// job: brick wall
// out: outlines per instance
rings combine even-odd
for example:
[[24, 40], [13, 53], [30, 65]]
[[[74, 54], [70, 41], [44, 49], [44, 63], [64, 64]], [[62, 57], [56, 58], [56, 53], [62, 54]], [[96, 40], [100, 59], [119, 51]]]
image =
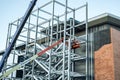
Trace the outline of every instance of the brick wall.
[[110, 44], [106, 44], [101, 47], [101, 48], [96, 51], [95, 52], [95, 56], [94, 54], [95, 60], [95, 80], [120, 80], [120, 31], [116, 29], [112, 28], [110, 30], [111, 43]]
[[99, 49], [100, 50], [95, 51], [95, 57], [94, 55], [95, 59], [95, 80], [115, 80], [114, 77], [114, 70], [113, 55], [113, 47], [112, 43], [110, 44], [104, 45], [104, 46]]
[[115, 76], [115, 80], [120, 80], [120, 31], [116, 29], [112, 28], [111, 29], [111, 40], [113, 44], [113, 48], [114, 58], [114, 64]]

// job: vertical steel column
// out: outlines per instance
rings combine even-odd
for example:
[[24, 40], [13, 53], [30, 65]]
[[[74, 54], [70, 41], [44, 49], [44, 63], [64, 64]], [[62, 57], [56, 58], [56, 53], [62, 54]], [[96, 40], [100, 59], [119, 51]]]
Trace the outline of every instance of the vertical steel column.
[[[10, 22], [8, 29], [7, 38], [6, 44], [6, 48], [5, 49], [7, 49], [8, 45], [9, 47], [11, 37], [12, 25]], [[5, 60], [5, 62], [2, 73], [3, 75], [5, 71], [6, 73], [6, 70], [3, 70], [6, 68], [7, 64], [7, 60]], [[5, 80], [5, 78], [2, 79]]]
[[[38, 29], [38, 23], [39, 19], [40, 18], [36, 17], [37, 19], [36, 24], [35, 37], [34, 47], [34, 51], [33, 55], [35, 55], [37, 52], [36, 45], [37, 41]], [[33, 61], [32, 66], [32, 80], [34, 80], [34, 76], [33, 78], [34, 74], [34, 71], [35, 61]], [[39, 16], [39, 8], [37, 11], [37, 16]]]
[[48, 35], [47, 37], [48, 33], [48, 31], [46, 27], [45, 30], [46, 28], [45, 32], [46, 36], [45, 34], [45, 43], [47, 46], [47, 39]]
[[90, 39], [91, 37], [91, 44], [90, 42], [91, 46], [91, 79], [89, 80], [93, 80], [93, 33], [91, 33], [90, 37], [91, 35]]
[[89, 80], [89, 64], [88, 59], [89, 61], [88, 50], [88, 3], [86, 3], [86, 29], [85, 27], [86, 33], [86, 80]]
[[92, 73], [92, 68], [93, 70], [92, 63], [92, 33], [90, 33], [90, 46], [91, 44], [90, 49], [91, 47], [90, 51], [91, 49], [90, 54], [90, 68], [91, 66], [90, 71], [91, 69], [90, 76], [91, 74], [90, 80], [92, 80], [92, 76], [93, 78]]
[[12, 35], [11, 36], [12, 28], [12, 22], [10, 25], [9, 33], [8, 36], [9, 34], [8, 40], [9, 38], [8, 43], [6, 48], [7, 50], [7, 48], [10, 44], [11, 43], [11, 39]]
[[6, 42], [6, 49], [8, 47], [9, 43], [9, 37], [11, 34], [11, 29], [10, 31], [11, 27], [11, 24], [9, 24], [8, 27], [7, 37]]
[[[30, 26], [30, 16], [28, 19], [29, 24], [28, 22], [27, 34], [26, 37], [27, 35], [26, 39], [27, 37], [25, 47], [25, 53], [26, 55], [24, 57], [24, 61], [25, 59], [27, 54], [28, 54], [28, 46], [30, 39], [30, 28], [29, 30]], [[23, 79], [21, 80], [25, 80], [25, 66], [24, 64], [23, 71]]]
[[[68, 80], [71, 80], [70, 74], [71, 68], [74, 68], [73, 67], [73, 61], [72, 63], [72, 67], [71, 66], [71, 51], [73, 52], [73, 50], [71, 50], [71, 45], [71, 40], [73, 36], [73, 32], [71, 31], [75, 31], [72, 29], [74, 28], [73, 23], [73, 19], [70, 19], [70, 34], [69, 39], [68, 43], [69, 41], [68, 48]], [[71, 70], [73, 71], [73, 69]]]
[[[75, 8], [73, 11], [73, 16], [72, 29], [72, 34], [74, 40], [75, 38]], [[73, 61], [72, 64], [72, 71], [74, 71], [74, 66], [75, 66]], [[74, 50], [72, 50], [72, 53], [74, 53]]]
[[49, 20], [49, 22], [48, 27], [49, 25], [48, 34], [49, 37], [48, 42], [48, 47], [51, 43], [50, 42], [51, 35], [49, 35], [51, 31], [50, 30], [50, 26], [51, 20]]
[[[60, 32], [60, 39], [62, 38], [62, 32]], [[60, 24], [60, 31], [61, 31], [62, 24], [61, 26]]]
[[69, 38], [68, 43], [68, 80], [71, 80], [70, 76], [71, 66], [71, 38]]
[[74, 35], [75, 37], [75, 27], [74, 29], [75, 25], [75, 8], [73, 11], [73, 35], [74, 39], [75, 39]]
[[[8, 30], [6, 42], [6, 46], [5, 49], [7, 49], [7, 48], [10, 43], [11, 30], [11, 24], [8, 25]], [[5, 68], [4, 66], [3, 70], [4, 68]], [[3, 72], [5, 71], [1, 71]]]
[[55, 35], [58, 37], [56, 37], [58, 41], [59, 36], [58, 38], [59, 34], [58, 36], [59, 26], [59, 16], [56, 18], [58, 19], [57, 22], [57, 31], [56, 29], [57, 34]]
[[73, 36], [73, 32], [72, 34], [73, 28], [72, 22], [73, 20], [71, 17], [70, 19], [70, 34], [69, 38], [71, 39]]
[[[53, 32], [54, 20], [54, 10], [55, 4], [55, 0], [52, 0], [52, 21], [51, 19], [52, 23], [51, 30], [50, 41], [50, 45], [52, 45], [53, 39]], [[52, 54], [51, 56], [52, 52], [52, 50], [51, 48], [51, 53], [49, 55], [49, 67], [48, 80], [52, 79], [51, 78], [51, 60]]]
[[63, 47], [63, 67], [62, 76], [62, 80], [65, 80], [65, 49], [66, 37], [66, 33], [67, 21], [67, 5], [68, 1], [66, 0], [65, 5], [65, 15], [64, 28], [64, 34]]
[[[13, 55], [13, 59], [12, 63], [14, 66], [15, 60], [15, 53], [16, 45], [15, 43]], [[15, 76], [13, 76], [14, 72], [12, 72], [11, 76], [11, 80], [13, 77]]]

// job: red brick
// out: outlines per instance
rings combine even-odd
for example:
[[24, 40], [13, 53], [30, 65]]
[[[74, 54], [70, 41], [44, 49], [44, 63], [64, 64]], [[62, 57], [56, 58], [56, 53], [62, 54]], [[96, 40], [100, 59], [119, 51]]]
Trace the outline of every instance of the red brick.
[[94, 54], [95, 60], [95, 80], [120, 80], [120, 31], [112, 28], [110, 29], [111, 35], [111, 43], [109, 44], [107, 44], [103, 46], [97, 51], [95, 51], [95, 56]]
[[120, 80], [120, 31], [116, 29], [112, 28], [111, 29], [111, 40], [113, 44], [113, 48], [114, 58], [114, 64], [115, 76], [115, 80]]
[[108, 44], [106, 45], [105, 45], [97, 51], [95, 53], [95, 80], [115, 80], [114, 77], [114, 71], [113, 56], [113, 45], [112, 44]]

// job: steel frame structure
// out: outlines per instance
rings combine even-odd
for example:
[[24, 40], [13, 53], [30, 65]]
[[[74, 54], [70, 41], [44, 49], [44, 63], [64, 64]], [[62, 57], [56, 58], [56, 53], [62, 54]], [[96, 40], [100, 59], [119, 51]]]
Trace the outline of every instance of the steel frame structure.
[[[18, 38], [14, 47], [11, 51], [12, 61], [9, 66], [6, 61], [6, 64], [2, 73], [3, 73], [10, 69], [17, 64], [29, 58], [48, 47], [49, 46], [50, 46], [55, 42], [62, 38], [64, 39], [62, 43], [54, 48], [46, 52], [46, 53], [25, 65], [18, 70], [20, 70], [24, 73], [20, 74], [22, 75], [22, 78], [17, 78], [15, 74], [16, 74], [17, 71], [14, 72], [6, 78], [2, 79], [5, 80], [5, 79], [16, 80], [18, 79], [23, 80], [73, 80], [75, 76], [76, 77], [86, 77], [86, 80], [90, 80], [89, 77], [89, 72], [90, 74], [89, 68], [89, 64], [88, 45], [88, 5], [87, 3], [77, 8], [72, 8], [68, 6], [68, 2], [69, 1], [65, 0], [65, 3], [62, 3], [56, 0], [51, 0], [37, 9], [32, 12], [24, 27]], [[86, 54], [85, 58], [80, 55], [74, 53], [74, 50], [71, 48], [71, 44], [73, 40], [75, 40], [76, 39], [80, 41], [80, 43], [81, 43], [86, 45], [85, 52], [86, 50]], [[6, 48], [10, 44], [11, 40], [13, 37], [13, 35], [17, 29], [19, 25], [22, 20], [22, 18], [19, 19], [9, 24], [8, 28], [8, 32], [6, 44]], [[84, 58], [86, 62], [86, 69], [85, 74], [78, 73], [74, 71], [74, 61], [77, 57], [77, 59], [82, 59]], [[85, 19], [87, 19], [83, 22], [78, 24], [75, 24], [75, 12], [83, 8], [85, 8]], [[75, 28], [81, 26], [79, 25], [85, 24], [85, 34], [82, 38], [82, 36], [78, 37], [75, 35]], [[56, 4], [63, 7], [64, 8], [63, 13], [64, 14], [57, 15], [55, 11]], [[45, 7], [51, 5], [51, 12], [44, 10]], [[72, 17], [71, 15], [69, 18], [71, 18], [68, 22], [67, 18], [68, 20], [68, 15], [71, 13], [72, 13]], [[43, 15], [41, 14], [42, 12], [43, 14]], [[67, 42], [68, 44], [65, 43]], [[21, 58], [23, 59], [18, 59]]]

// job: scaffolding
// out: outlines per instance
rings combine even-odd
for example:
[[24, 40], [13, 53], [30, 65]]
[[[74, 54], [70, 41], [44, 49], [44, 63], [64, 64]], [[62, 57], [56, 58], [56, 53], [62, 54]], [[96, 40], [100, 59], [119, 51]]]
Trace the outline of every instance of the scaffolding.
[[[2, 70], [2, 74], [6, 73], [10, 69], [18, 64], [27, 60], [41, 51], [45, 50], [46, 48], [50, 46], [54, 43], [63, 38], [63, 42], [60, 44], [49, 50], [39, 57], [29, 62], [23, 66], [13, 72], [7, 77], [6, 76], [3, 80], [9, 79], [12, 80], [72, 80], [76, 78], [86, 77], [84, 78], [87, 80], [89, 80], [89, 63], [88, 58], [89, 60], [88, 53], [88, 7], [87, 3], [77, 8], [72, 8], [68, 6], [68, 2], [69, 1], [65, 0], [65, 3], [62, 3], [56, 0], [51, 0], [37, 9], [33, 11], [32, 12], [24, 26], [15, 44], [15, 45], [11, 51], [10, 56], [12, 58], [8, 59], [8, 60], [4, 66], [4, 69]], [[7, 41], [6, 42], [6, 48], [10, 44], [14, 34], [23, 18], [24, 17], [22, 17], [17, 20], [9, 24], [8, 29]], [[79, 41], [80, 45], [80, 46], [85, 45], [85, 56], [82, 56], [78, 54], [75, 54], [75, 49], [72, 48], [72, 42], [75, 40]], [[74, 61], [81, 60], [85, 59], [85, 73], [79, 73], [75, 71], [75, 68]], [[77, 23], [75, 16], [77, 11], [78, 11], [84, 8], [85, 10], [85, 17], [85, 21]], [[85, 23], [85, 34], [82, 36], [76, 36], [75, 31], [78, 28]], [[61, 8], [59, 13], [59, 8], [56, 6], [59, 6], [63, 8], [62, 10]], [[56, 10], [57, 8], [58, 12]]]

